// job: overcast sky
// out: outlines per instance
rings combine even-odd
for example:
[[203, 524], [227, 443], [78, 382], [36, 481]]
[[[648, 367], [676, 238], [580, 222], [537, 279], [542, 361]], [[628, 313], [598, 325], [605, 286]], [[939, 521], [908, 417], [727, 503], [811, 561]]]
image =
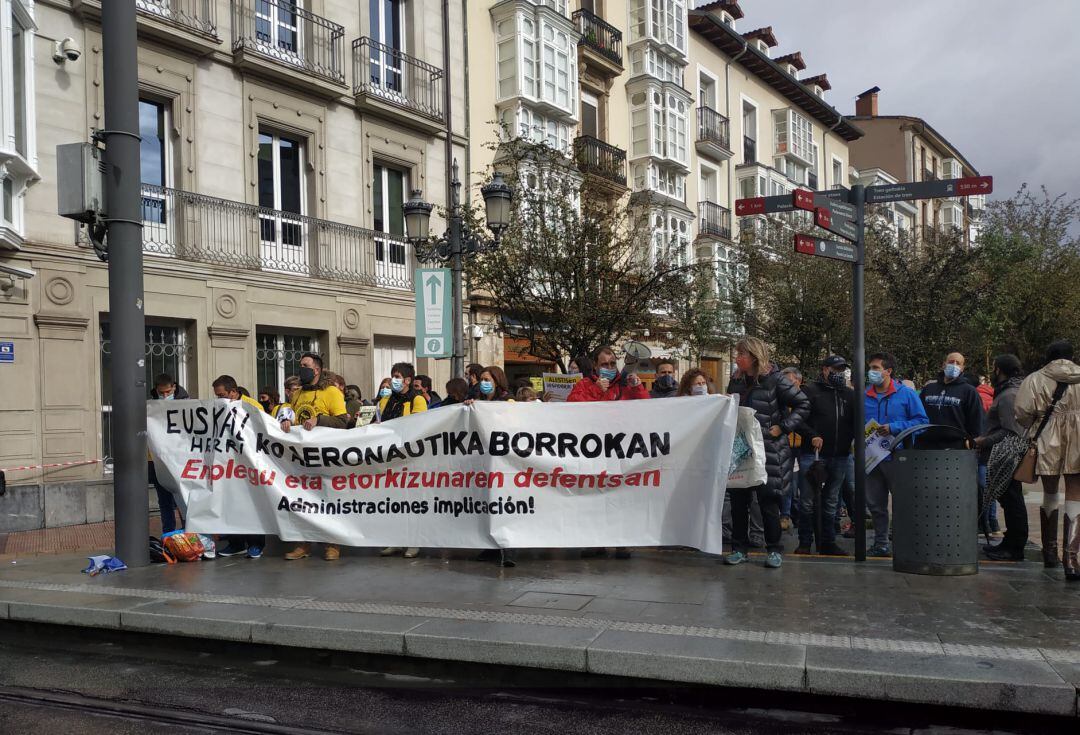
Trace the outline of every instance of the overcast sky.
[[770, 24], [779, 43], [773, 57], [801, 50], [809, 77], [825, 71], [833, 87], [826, 99], [843, 114], [853, 114], [855, 95], [874, 86], [880, 86], [879, 114], [920, 116], [951, 142], [984, 175], [994, 175], [994, 198], [1011, 196], [1023, 182], [1080, 198], [1080, 0], [740, 0], [746, 16], [736, 24], [741, 33]]

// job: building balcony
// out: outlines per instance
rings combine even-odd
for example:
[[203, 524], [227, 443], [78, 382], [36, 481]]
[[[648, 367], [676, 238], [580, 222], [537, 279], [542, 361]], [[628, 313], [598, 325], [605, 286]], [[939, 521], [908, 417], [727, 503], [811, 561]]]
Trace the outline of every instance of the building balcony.
[[696, 146], [699, 153], [720, 161], [730, 158], [733, 154], [730, 143], [730, 127], [728, 118], [707, 106], [697, 107], [697, 131]]
[[757, 163], [757, 152], [756, 140], [750, 137], [744, 136], [743, 141], [743, 164]]
[[444, 86], [444, 72], [436, 67], [368, 37], [361, 37], [352, 42], [354, 93], [358, 106], [369, 111], [391, 116], [396, 120], [413, 127], [418, 127], [428, 132], [435, 132], [445, 127], [445, 118], [442, 110]]
[[924, 170], [923, 175], [922, 181], [936, 181], [940, 179], [936, 174], [929, 170]]
[[169, 188], [142, 185], [143, 252], [154, 258], [183, 260], [268, 273], [316, 278], [344, 283], [412, 290], [414, 264], [411, 248], [403, 238], [350, 225]]
[[234, 63], [242, 69], [298, 87], [304, 91], [325, 97], [338, 97], [343, 91], [345, 77], [342, 51], [344, 35], [343, 27], [298, 6], [289, 0], [232, 0], [233, 48]]
[[592, 136], [583, 135], [576, 138], [574, 142], [575, 161], [580, 171], [584, 174], [594, 176], [616, 185], [621, 190], [627, 186], [626, 162], [627, 156], [626, 151], [596, 138]]
[[[218, 34], [217, 3], [212, 0], [136, 0], [137, 20], [139, 33], [201, 55], [208, 54], [218, 49], [221, 42]], [[73, 0], [71, 8], [85, 17], [100, 20], [102, 0]]]
[[698, 236], [702, 238], [717, 238], [731, 241], [732, 236], [731, 219], [731, 213], [729, 209], [711, 201], [699, 201], [698, 206]]
[[610, 76], [617, 76], [623, 72], [623, 40], [621, 31], [587, 9], [581, 9], [574, 12], [572, 17], [581, 36], [579, 47], [596, 69]]

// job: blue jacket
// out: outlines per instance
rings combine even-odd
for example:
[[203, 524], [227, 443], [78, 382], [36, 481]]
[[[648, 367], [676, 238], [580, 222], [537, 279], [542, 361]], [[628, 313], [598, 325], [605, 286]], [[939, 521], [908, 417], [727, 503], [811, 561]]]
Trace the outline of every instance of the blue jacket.
[[893, 378], [888, 392], [880, 394], [872, 387], [867, 389], [864, 396], [865, 414], [865, 421], [876, 420], [879, 425], [889, 425], [891, 435], [895, 436], [907, 429], [915, 426], [926, 425], [929, 421], [921, 400], [916, 392]]

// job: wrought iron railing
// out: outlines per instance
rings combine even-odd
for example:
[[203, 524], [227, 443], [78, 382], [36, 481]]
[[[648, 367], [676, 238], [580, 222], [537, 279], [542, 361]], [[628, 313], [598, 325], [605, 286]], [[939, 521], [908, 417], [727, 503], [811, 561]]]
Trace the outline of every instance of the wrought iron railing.
[[936, 181], [940, 179], [935, 173], [928, 169], [923, 171], [923, 181]]
[[627, 185], [626, 166], [626, 151], [596, 138], [592, 136], [584, 135], [576, 138], [574, 142], [575, 159], [579, 169], [584, 173], [593, 174], [610, 180], [623, 186]]
[[697, 140], [715, 143], [725, 149], [730, 150], [729, 119], [706, 105], [697, 108], [698, 135]]
[[158, 18], [183, 28], [217, 39], [216, 0], [136, 0], [136, 8], [140, 13]]
[[699, 235], [706, 235], [731, 239], [731, 213], [729, 209], [711, 201], [700, 201], [698, 205], [699, 227]]
[[276, 61], [341, 84], [345, 82], [342, 52], [344, 33], [343, 27], [296, 5], [288, 0], [232, 0], [233, 38], [233, 51], [251, 51]]
[[443, 120], [442, 108], [444, 73], [439, 68], [368, 37], [355, 39], [352, 46], [353, 59], [354, 95], [369, 95], [437, 120]]
[[622, 34], [620, 30], [587, 9], [581, 9], [574, 12], [572, 17], [581, 36], [579, 43], [587, 46], [621, 67], [623, 62], [622, 49]]
[[743, 141], [743, 163], [754, 163], [757, 161], [756, 148], [756, 140], [747, 136], [744, 136]]
[[142, 185], [143, 250], [150, 254], [242, 268], [304, 275], [336, 281], [399, 288], [412, 288], [413, 259], [411, 249], [404, 238], [355, 226], [174, 189]]

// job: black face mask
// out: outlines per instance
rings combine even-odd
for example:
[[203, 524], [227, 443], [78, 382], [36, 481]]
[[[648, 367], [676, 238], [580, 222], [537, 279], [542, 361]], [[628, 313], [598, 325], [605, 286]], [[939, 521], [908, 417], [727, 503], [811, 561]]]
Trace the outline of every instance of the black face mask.
[[315, 379], [315, 372], [313, 368], [309, 367], [300, 367], [299, 372], [299, 377], [302, 384], [307, 385], [314, 383]]

